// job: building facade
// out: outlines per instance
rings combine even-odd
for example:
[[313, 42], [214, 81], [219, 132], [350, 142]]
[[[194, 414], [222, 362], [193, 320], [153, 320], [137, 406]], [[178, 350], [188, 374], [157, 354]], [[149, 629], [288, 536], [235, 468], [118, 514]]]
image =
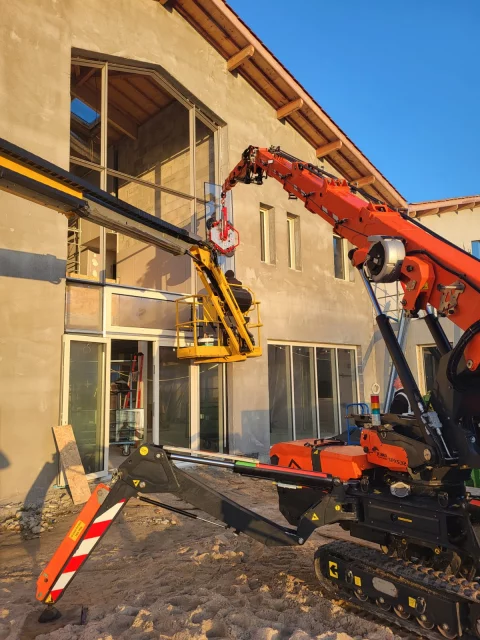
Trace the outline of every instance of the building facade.
[[[0, 339], [0, 499], [41, 495], [59, 477], [52, 426], [72, 423], [86, 473], [103, 478], [135, 439], [267, 457], [270, 444], [287, 439], [333, 435], [343, 429], [346, 405], [364, 400], [378, 375], [372, 312], [367, 295], [347, 262], [348, 247], [325, 222], [285, 196], [278, 184], [268, 180], [262, 187], [238, 185], [233, 194], [234, 223], [240, 232], [241, 244], [228, 266], [261, 300], [263, 357], [236, 364], [197, 364], [176, 358], [175, 300], [199, 290], [191, 262], [84, 221], [71, 219], [7, 193], [0, 192], [0, 286], [3, 330]], [[15, 0], [4, 7], [1, 26], [0, 136], [66, 169], [123, 200], [187, 230], [204, 236], [214, 186], [220, 184], [248, 145], [278, 145], [294, 155], [365, 186], [370, 193], [396, 206], [406, 202], [224, 2], [217, 0], [168, 2], [153, 0], [72, 0], [68, 2]]]

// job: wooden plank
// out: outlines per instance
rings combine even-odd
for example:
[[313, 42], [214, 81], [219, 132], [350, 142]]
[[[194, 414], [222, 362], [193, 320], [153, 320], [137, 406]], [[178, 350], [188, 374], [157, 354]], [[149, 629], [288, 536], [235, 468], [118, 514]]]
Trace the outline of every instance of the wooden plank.
[[94, 68], [89, 69], [85, 74], [81, 76], [76, 84], [77, 88], [78, 87], [86, 83], [96, 72], [101, 70], [94, 67]]
[[283, 106], [277, 110], [277, 118], [280, 119], [286, 118], [286, 117], [302, 108], [304, 104], [303, 98], [299, 98], [292, 101]]
[[255, 51], [253, 45], [248, 45], [236, 54], [227, 60], [227, 67], [228, 71], [232, 72], [233, 71], [254, 55]]
[[358, 179], [354, 180], [352, 184], [358, 188], [362, 188], [372, 184], [374, 183], [376, 179], [374, 175], [370, 175], [368, 176], [364, 176]]
[[317, 158], [322, 158], [337, 150], [341, 149], [344, 143], [340, 140], [335, 140], [335, 141], [325, 144], [321, 146], [316, 149], [316, 154]]
[[53, 427], [54, 434], [60, 457], [61, 464], [71, 493], [74, 504], [82, 504], [88, 501], [91, 495], [84, 468], [81, 460], [71, 424]]

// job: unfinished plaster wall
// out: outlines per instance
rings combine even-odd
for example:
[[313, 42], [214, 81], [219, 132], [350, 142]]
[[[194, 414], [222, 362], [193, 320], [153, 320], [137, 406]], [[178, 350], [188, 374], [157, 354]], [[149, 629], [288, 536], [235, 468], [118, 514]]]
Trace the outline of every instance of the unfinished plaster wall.
[[[61, 345], [64, 325], [64, 311], [67, 219], [53, 211], [0, 192], [0, 323], [2, 328], [0, 342], [0, 499], [24, 496], [29, 500], [41, 498], [57, 473], [52, 427], [59, 423]], [[0, 136], [68, 169], [69, 141], [69, 79], [70, 33], [63, 5], [52, 0], [41, 0], [35, 3], [13, 2], [3, 4], [0, 25]]]

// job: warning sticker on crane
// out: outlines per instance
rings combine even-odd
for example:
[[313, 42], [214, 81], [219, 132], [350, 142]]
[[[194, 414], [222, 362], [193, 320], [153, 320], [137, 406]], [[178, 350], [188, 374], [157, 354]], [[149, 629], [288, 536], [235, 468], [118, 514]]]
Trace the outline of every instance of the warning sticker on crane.
[[79, 520], [74, 526], [69, 536], [73, 541], [76, 541], [79, 537], [85, 528], [86, 526], [85, 522]]
[[338, 565], [337, 563], [333, 561], [329, 561], [329, 575], [334, 578], [338, 579]]

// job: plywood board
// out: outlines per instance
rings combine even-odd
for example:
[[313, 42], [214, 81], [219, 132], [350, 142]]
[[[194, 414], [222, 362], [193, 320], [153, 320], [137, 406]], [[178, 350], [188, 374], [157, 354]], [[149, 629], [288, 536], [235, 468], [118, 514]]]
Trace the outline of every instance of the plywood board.
[[61, 425], [53, 428], [54, 435], [60, 456], [61, 465], [67, 480], [74, 504], [82, 504], [88, 501], [91, 495], [84, 468], [81, 461], [73, 430], [71, 425]]

